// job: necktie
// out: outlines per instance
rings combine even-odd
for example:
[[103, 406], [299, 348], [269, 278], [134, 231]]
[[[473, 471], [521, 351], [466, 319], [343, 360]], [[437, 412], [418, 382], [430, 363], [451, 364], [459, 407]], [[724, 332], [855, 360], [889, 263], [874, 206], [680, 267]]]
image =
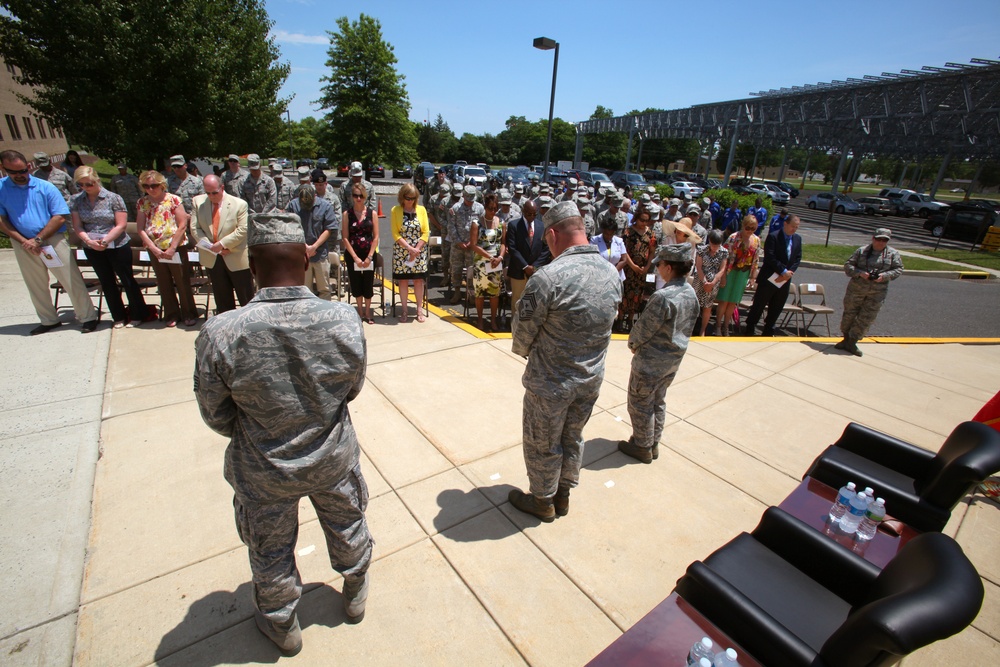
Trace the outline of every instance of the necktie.
[[533, 242], [534, 228], [533, 220], [532, 222], [528, 222], [529, 230], [529, 245]]
[[218, 232], [220, 221], [219, 204], [213, 204], [212, 222], [213, 242], [218, 242]]

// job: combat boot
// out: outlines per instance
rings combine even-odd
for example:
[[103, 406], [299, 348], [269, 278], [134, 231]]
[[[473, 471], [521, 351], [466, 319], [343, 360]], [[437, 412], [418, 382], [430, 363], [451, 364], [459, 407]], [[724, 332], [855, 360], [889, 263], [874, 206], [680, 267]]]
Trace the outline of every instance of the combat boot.
[[650, 464], [653, 459], [653, 454], [652, 449], [648, 449], [637, 446], [630, 441], [621, 440], [618, 444], [619, 451], [645, 464]]
[[848, 349], [848, 340], [845, 336], [842, 340], [835, 344], [835, 349], [847, 351]]
[[848, 345], [846, 349], [853, 355], [862, 358], [863, 354], [857, 346], [857, 339], [848, 339]]
[[656, 444], [654, 444], [651, 450], [652, 459], [654, 460], [658, 459], [659, 453], [659, 447], [657, 442]]
[[569, 504], [570, 488], [566, 486], [559, 486], [558, 490], [553, 500], [553, 504], [556, 515], [561, 516], [566, 516], [568, 513]]
[[513, 489], [509, 494], [508, 498], [513, 507], [527, 514], [531, 514], [546, 523], [554, 521], [556, 514], [552, 499], [543, 498], [539, 498], [531, 494], [527, 494], [517, 489]]
[[298, 654], [302, 648], [301, 630], [296, 616], [294, 613], [289, 622], [280, 627], [270, 621], [259, 611], [255, 611], [255, 621], [259, 631], [275, 644], [282, 654], [289, 657]]
[[367, 572], [360, 577], [349, 579], [345, 578], [342, 594], [344, 601], [344, 608], [347, 619], [347, 623], [352, 624], [360, 623], [364, 618], [369, 586]]

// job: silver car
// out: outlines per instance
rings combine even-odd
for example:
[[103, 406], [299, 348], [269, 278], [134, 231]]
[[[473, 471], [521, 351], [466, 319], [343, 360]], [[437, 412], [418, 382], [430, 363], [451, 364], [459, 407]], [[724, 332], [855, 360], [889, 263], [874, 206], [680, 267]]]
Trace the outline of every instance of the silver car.
[[685, 181], [676, 181], [670, 184], [674, 191], [674, 195], [686, 195], [695, 198], [703, 194], [704, 190], [699, 186], [691, 182]]
[[841, 193], [819, 193], [807, 198], [807, 205], [809, 209], [816, 210], [828, 211], [831, 202], [834, 202], [834, 211], [841, 214], [846, 213], [857, 215], [862, 212], [862, 207], [850, 197]]
[[789, 195], [777, 186], [763, 183], [750, 183], [747, 188], [764, 196], [770, 197], [775, 204], [787, 204], [790, 199]]

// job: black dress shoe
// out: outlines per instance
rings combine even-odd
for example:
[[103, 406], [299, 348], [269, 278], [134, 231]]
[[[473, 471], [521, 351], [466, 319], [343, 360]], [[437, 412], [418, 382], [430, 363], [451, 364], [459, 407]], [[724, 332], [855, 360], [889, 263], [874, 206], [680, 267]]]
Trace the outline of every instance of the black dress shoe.
[[33, 336], [46, 333], [55, 329], [63, 325], [61, 322], [57, 322], [57, 323], [49, 325], [42, 324], [36, 327], [29, 332], [30, 335]]
[[98, 325], [98, 320], [94, 319], [83, 323], [81, 329], [82, 333], [90, 333], [95, 331]]

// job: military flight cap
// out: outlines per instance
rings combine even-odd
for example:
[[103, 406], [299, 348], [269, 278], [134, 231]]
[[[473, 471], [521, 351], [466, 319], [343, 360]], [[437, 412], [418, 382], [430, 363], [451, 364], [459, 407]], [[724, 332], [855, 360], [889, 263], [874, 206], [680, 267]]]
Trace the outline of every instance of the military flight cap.
[[50, 158], [47, 153], [41, 152], [36, 152], [33, 156], [35, 162], [37, 166], [41, 167], [50, 166]]
[[270, 164], [269, 169], [272, 176], [283, 176], [283, 170], [282, 166], [276, 163], [272, 163], [274, 164]]
[[247, 163], [249, 167], [259, 167], [261, 163], [261, 160], [258, 154], [249, 154], [247, 157]]
[[686, 210], [686, 214], [694, 213], [701, 214], [701, 208], [696, 204], [690, 204]]
[[475, 199], [476, 195], [476, 188], [471, 185], [466, 185], [462, 191], [462, 196], [466, 199]]
[[260, 245], [289, 243], [296, 244], [305, 244], [305, 238], [300, 219], [295, 213], [270, 213], [254, 214], [250, 216], [248, 227], [248, 246], [252, 247]]
[[186, 161], [183, 155], [178, 154], [170, 157], [170, 167], [182, 166], [186, 166]]
[[227, 159], [227, 161], [234, 161], [239, 162], [240, 160], [239, 156], [235, 154], [230, 154]]
[[653, 260], [654, 264], [658, 264], [662, 262], [681, 262], [690, 261], [692, 251], [692, 247], [690, 243], [683, 243], [679, 244], [672, 244], [661, 246]]
[[550, 196], [543, 196], [537, 198], [536, 202], [539, 210], [546, 209], [551, 209], [555, 203]]
[[[580, 218], [580, 211], [575, 203], [569, 200], [560, 202], [554, 206], [543, 215], [543, 223], [546, 230], [555, 225], [569, 218], [575, 217]], [[540, 208], [545, 208], [545, 204], [540, 204]]]
[[451, 185], [446, 182], [440, 184], [438, 189], [440, 193], [448, 194], [452, 191]]
[[891, 240], [891, 231], [887, 228], [877, 228], [873, 236], [875, 239], [886, 240]]

